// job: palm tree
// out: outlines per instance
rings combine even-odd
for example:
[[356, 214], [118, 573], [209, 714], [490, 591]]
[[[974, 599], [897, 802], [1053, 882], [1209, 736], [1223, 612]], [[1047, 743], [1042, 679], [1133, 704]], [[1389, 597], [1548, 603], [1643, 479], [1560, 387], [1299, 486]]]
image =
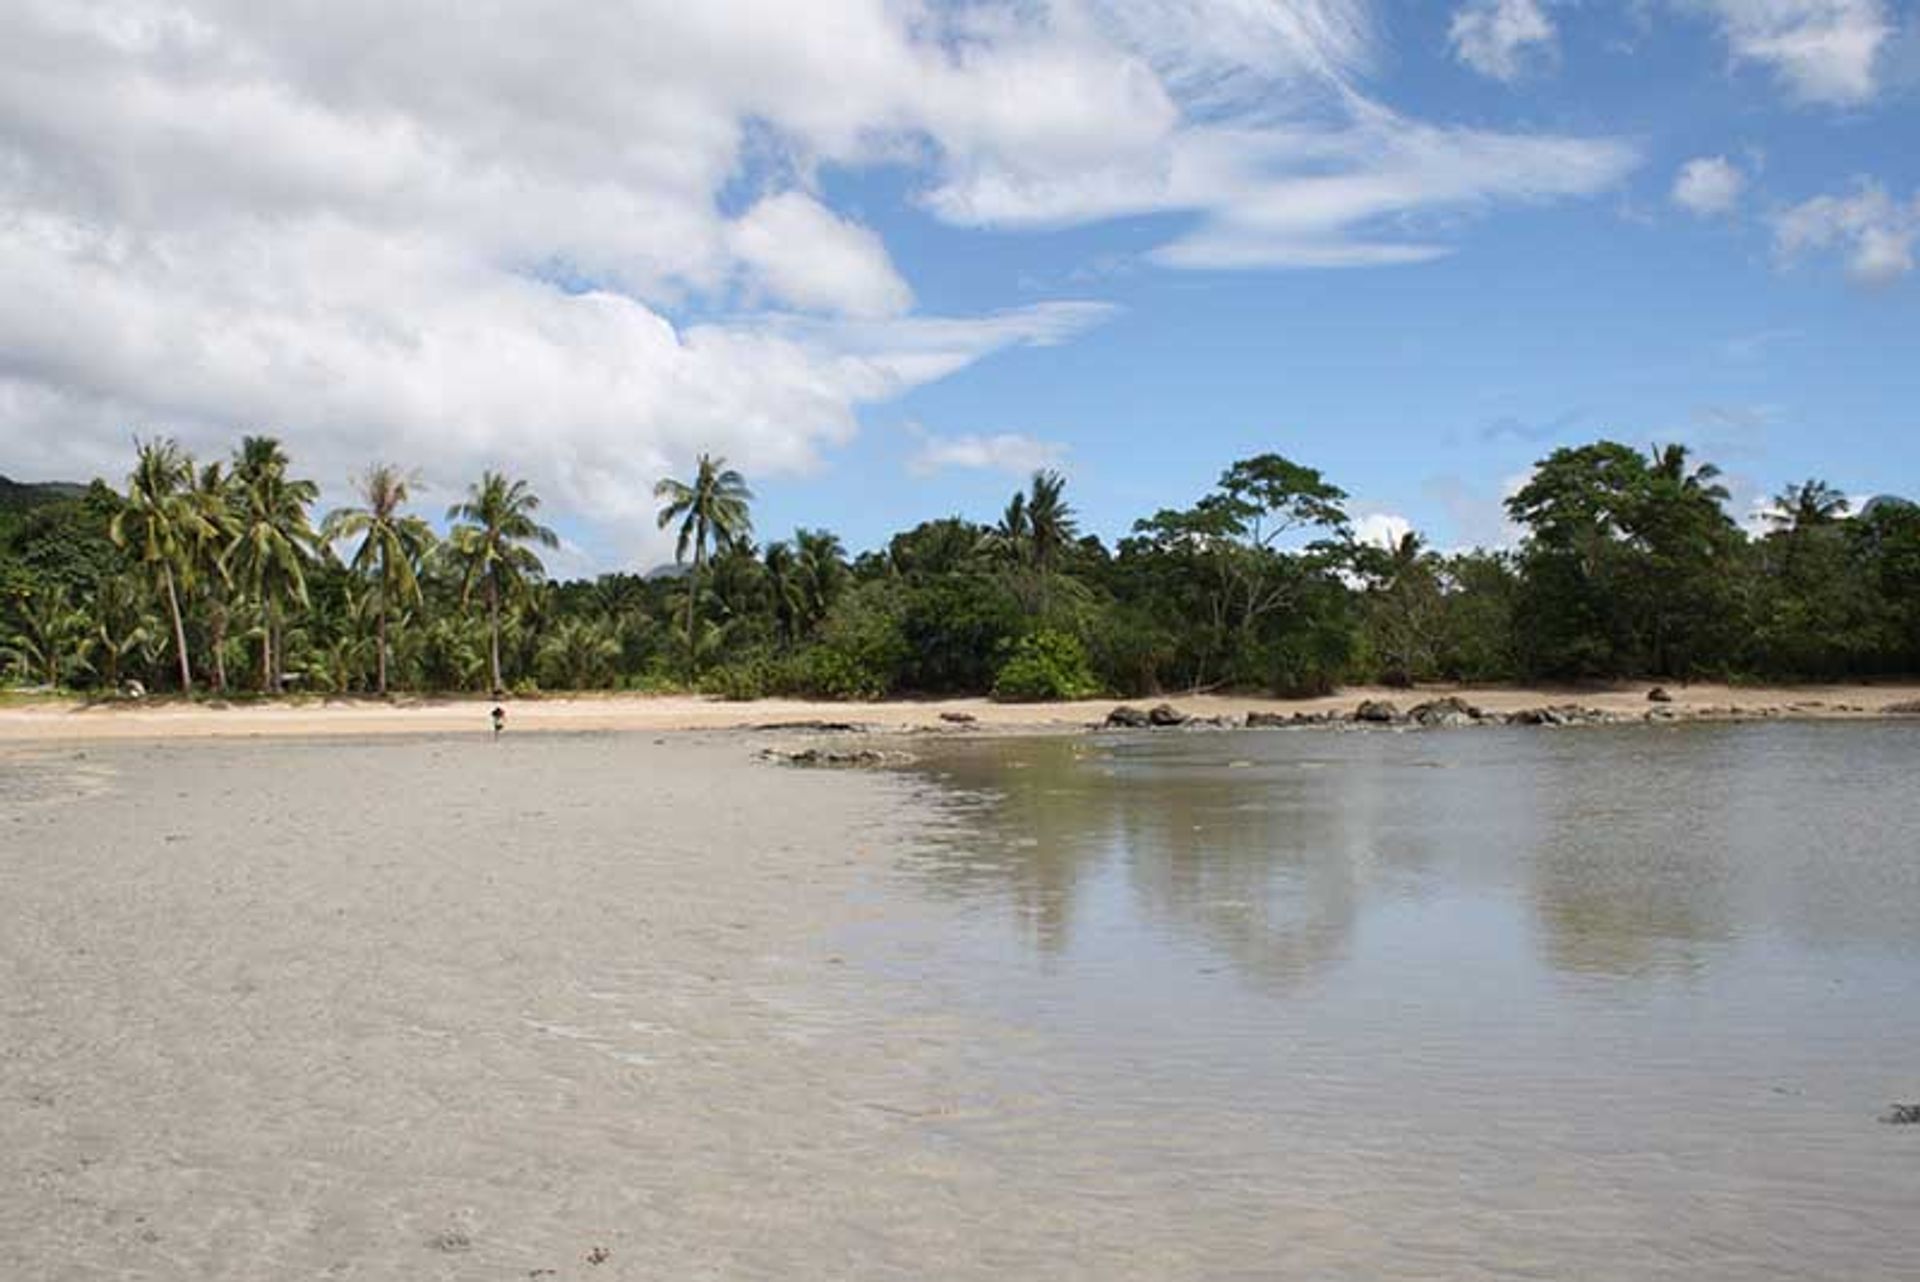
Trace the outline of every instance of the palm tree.
[[231, 618], [231, 576], [227, 563], [227, 552], [239, 529], [239, 500], [236, 486], [217, 459], [201, 468], [192, 486], [192, 496], [204, 523], [191, 542], [189, 559], [200, 587], [201, 609], [207, 625], [212, 685], [217, 694], [227, 690], [226, 645]]
[[449, 532], [448, 546], [462, 569], [462, 603], [469, 603], [475, 581], [483, 585], [488, 609], [489, 629], [489, 672], [493, 692], [504, 690], [500, 662], [500, 615], [503, 599], [516, 595], [545, 572], [542, 562], [526, 543], [554, 549], [559, 544], [558, 536], [533, 518], [541, 502], [525, 483], [488, 469], [478, 483], [469, 487], [467, 499], [448, 508], [447, 519], [456, 523]]
[[799, 638], [806, 609], [806, 597], [800, 568], [792, 546], [783, 540], [767, 544], [763, 554], [763, 566], [776, 624], [784, 641], [790, 645]]
[[1685, 494], [1709, 499], [1716, 503], [1726, 502], [1730, 492], [1716, 481], [1722, 472], [1712, 463], [1703, 463], [1693, 469], [1688, 469], [1689, 447], [1678, 444], [1669, 444], [1664, 446], [1652, 446], [1650, 453], [1650, 472], [1655, 479], [1669, 483]]
[[390, 609], [397, 604], [424, 602], [417, 569], [434, 544], [434, 533], [422, 518], [400, 512], [409, 497], [409, 480], [388, 464], [375, 464], [356, 480], [362, 503], [330, 512], [322, 524], [322, 538], [329, 543], [357, 538], [361, 540], [349, 563], [352, 571], [373, 580], [371, 599], [376, 615], [377, 691], [383, 698], [388, 692], [389, 647], [388, 630]]
[[175, 572], [191, 581], [192, 567], [188, 554], [195, 541], [209, 533], [209, 523], [188, 491], [193, 475], [193, 462], [171, 438], [136, 443], [137, 461], [129, 480], [126, 505], [112, 517], [108, 533], [116, 546], [131, 549], [142, 566], [157, 582], [168, 607], [182, 691], [191, 693], [192, 678]]
[[110, 689], [118, 689], [121, 665], [128, 656], [135, 653], [147, 639], [149, 631], [148, 601], [138, 580], [126, 575], [118, 575], [102, 579], [94, 592], [89, 619], [88, 645], [100, 658], [99, 672], [104, 685]]
[[801, 605], [800, 617], [803, 630], [810, 631], [822, 622], [844, 590], [849, 577], [845, 551], [837, 535], [825, 529], [796, 529], [794, 542], [796, 566]]
[[1831, 525], [1848, 515], [1851, 504], [1842, 493], [1822, 480], [1811, 478], [1801, 484], [1788, 486], [1773, 499], [1774, 510], [1768, 513], [1766, 519], [1777, 528], [1797, 533]]
[[1024, 575], [1027, 585], [1020, 594], [1027, 599], [1027, 611], [1044, 615], [1048, 609], [1051, 581], [1066, 551], [1079, 533], [1073, 509], [1064, 501], [1065, 478], [1057, 472], [1046, 470], [1033, 473], [1028, 491], [1014, 493], [997, 527], [988, 538], [989, 546]]
[[679, 520], [675, 561], [685, 563], [691, 550], [692, 564], [688, 587], [685, 628], [690, 676], [696, 665], [695, 613], [702, 572], [709, 547], [740, 540], [751, 532], [749, 505], [753, 496], [740, 473], [725, 466], [727, 461], [703, 453], [698, 458], [696, 474], [691, 483], [665, 477], [655, 485], [654, 497], [664, 503], [656, 522], [661, 530]]
[[64, 676], [87, 667], [88, 622], [84, 612], [73, 608], [67, 589], [61, 584], [19, 597], [16, 607], [16, 623], [10, 643], [0, 650], [20, 668], [50, 687], [62, 686]]
[[261, 616], [261, 692], [279, 689], [278, 667], [284, 658], [277, 643], [282, 623], [281, 602], [289, 599], [304, 607], [309, 602], [305, 567], [320, 556], [323, 547], [307, 510], [319, 493], [314, 482], [288, 477], [288, 458], [276, 438], [252, 436], [244, 438], [235, 458], [233, 477], [238, 501], [237, 529], [226, 560], [237, 569]]

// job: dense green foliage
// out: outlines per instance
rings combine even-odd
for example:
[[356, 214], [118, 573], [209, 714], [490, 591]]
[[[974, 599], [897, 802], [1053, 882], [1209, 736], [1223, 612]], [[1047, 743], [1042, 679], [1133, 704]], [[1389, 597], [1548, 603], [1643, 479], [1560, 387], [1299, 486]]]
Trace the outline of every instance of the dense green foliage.
[[134, 678], [153, 689], [362, 691], [694, 688], [730, 699], [780, 694], [839, 699], [970, 692], [1028, 701], [1218, 688], [1309, 695], [1352, 681], [1861, 677], [1920, 672], [1920, 506], [1880, 499], [1859, 512], [1818, 479], [1790, 487], [1777, 498], [1768, 531], [1752, 538], [1727, 514], [1716, 471], [1675, 446], [1643, 453], [1609, 440], [1552, 452], [1507, 505], [1526, 535], [1516, 549], [1441, 555], [1412, 533], [1385, 547], [1355, 540], [1343, 491], [1315, 470], [1273, 453], [1233, 462], [1206, 495], [1140, 519], [1113, 548], [1080, 532], [1061, 476], [1040, 472], [991, 526], [952, 516], [925, 522], [854, 558], [831, 531], [810, 528], [755, 546], [747, 482], [720, 459], [702, 456], [691, 479], [659, 483], [660, 525], [676, 533], [679, 571], [553, 583], [539, 553], [557, 543], [526, 483], [490, 471], [448, 513], [445, 537], [410, 511], [406, 475], [378, 464], [356, 479], [356, 501], [316, 521], [314, 487], [272, 438], [247, 437], [230, 460], [198, 465], [167, 440], [142, 442], [125, 488], [0, 484], [0, 669], [20, 685], [111, 690]]

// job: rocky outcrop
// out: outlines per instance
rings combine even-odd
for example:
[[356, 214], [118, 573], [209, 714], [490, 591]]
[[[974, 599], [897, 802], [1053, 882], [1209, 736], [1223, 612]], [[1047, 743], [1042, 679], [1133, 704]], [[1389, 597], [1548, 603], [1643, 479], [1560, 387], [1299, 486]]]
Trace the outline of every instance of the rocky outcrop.
[[1673, 702], [1673, 696], [1663, 687], [1657, 686], [1648, 691], [1647, 698], [1648, 702], [1664, 704]]
[[1109, 712], [1103, 724], [1108, 728], [1146, 728], [1152, 724], [1149, 712], [1129, 705], [1119, 705]]
[[1430, 728], [1444, 728], [1477, 724], [1483, 720], [1483, 712], [1456, 696], [1447, 696], [1416, 705], [1408, 711], [1408, 719], [1415, 724]]
[[1920, 716], [1920, 700], [1911, 700], [1886, 704], [1880, 709], [1881, 715], [1896, 716]]
[[1190, 719], [1188, 715], [1181, 712], [1170, 704], [1162, 703], [1152, 708], [1147, 714], [1150, 724], [1155, 727], [1174, 727], [1187, 724]]
[[1910, 1103], [1896, 1103], [1880, 1116], [1880, 1122], [1891, 1125], [1920, 1125], [1920, 1104]]
[[1352, 719], [1357, 722], [1372, 724], [1398, 724], [1406, 719], [1394, 703], [1384, 700], [1365, 700], [1357, 707], [1352, 715]]
[[788, 749], [770, 747], [762, 750], [759, 756], [764, 760], [785, 765], [807, 767], [878, 767], [908, 764], [912, 759], [909, 754], [866, 747], [832, 748], [811, 747]]

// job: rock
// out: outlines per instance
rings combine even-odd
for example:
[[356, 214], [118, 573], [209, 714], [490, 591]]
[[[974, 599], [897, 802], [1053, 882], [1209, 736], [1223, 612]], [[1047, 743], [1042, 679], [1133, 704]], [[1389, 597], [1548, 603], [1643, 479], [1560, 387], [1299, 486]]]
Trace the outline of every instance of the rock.
[[1381, 700], [1368, 700], [1361, 702], [1352, 715], [1352, 719], [1357, 722], [1377, 724], [1392, 724], [1402, 722], [1405, 718], [1396, 705], [1389, 701]]
[[144, 684], [136, 679], [129, 679], [122, 683], [121, 689], [123, 696], [132, 700], [140, 700], [145, 698], [147, 694]]
[[757, 732], [851, 733], [859, 733], [868, 728], [856, 723], [824, 720], [797, 720], [756, 724], [750, 728]]
[[1666, 704], [1673, 702], [1673, 697], [1664, 687], [1656, 686], [1649, 691], [1646, 697], [1649, 702]]
[[1509, 724], [1547, 726], [1563, 726], [1595, 722], [1601, 718], [1599, 714], [1572, 704], [1562, 704], [1520, 710], [1512, 714], [1509, 720]]
[[1162, 703], [1152, 708], [1147, 714], [1150, 725], [1157, 727], [1173, 727], [1185, 724], [1191, 719], [1168, 703]]
[[959, 725], [972, 725], [977, 723], [978, 719], [974, 714], [958, 711], [941, 711], [938, 718], [943, 722]]
[[1253, 711], [1248, 713], [1245, 725], [1250, 729], [1280, 728], [1295, 723], [1286, 713]]
[[1891, 1125], [1920, 1125], [1920, 1104], [1910, 1103], [1894, 1103], [1887, 1111], [1880, 1115], [1879, 1121]]
[[1152, 724], [1149, 712], [1127, 705], [1121, 705], [1113, 709], [1106, 717], [1104, 725], [1110, 728], [1144, 728]]
[[840, 749], [809, 747], [798, 749], [765, 748], [759, 755], [764, 760], [793, 766], [816, 767], [876, 767], [903, 764], [912, 759], [906, 754], [863, 747]]
[[1920, 700], [1911, 700], [1885, 704], [1880, 710], [1881, 714], [1891, 716], [1920, 716]]
[[1475, 724], [1482, 719], [1481, 711], [1455, 696], [1447, 696], [1414, 706], [1407, 714], [1411, 721], [1424, 727], [1449, 727]]

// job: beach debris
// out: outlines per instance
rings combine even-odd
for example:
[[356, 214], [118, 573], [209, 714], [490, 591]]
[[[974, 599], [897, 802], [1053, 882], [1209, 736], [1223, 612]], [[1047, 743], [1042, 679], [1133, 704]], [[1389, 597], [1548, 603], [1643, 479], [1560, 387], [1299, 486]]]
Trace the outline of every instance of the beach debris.
[[1656, 686], [1649, 690], [1646, 697], [1649, 702], [1658, 703], [1673, 703], [1673, 696], [1664, 687]]
[[939, 720], [950, 724], [961, 725], [975, 725], [979, 719], [973, 714], [961, 711], [947, 710], [939, 713]]
[[587, 1263], [593, 1265], [599, 1265], [605, 1263], [611, 1256], [611, 1250], [603, 1246], [596, 1245], [587, 1252], [584, 1258]]
[[136, 679], [128, 679], [122, 683], [121, 692], [123, 697], [132, 700], [143, 700], [147, 694], [144, 684]]
[[1184, 725], [1190, 720], [1189, 716], [1181, 712], [1168, 703], [1161, 703], [1150, 709], [1147, 715], [1149, 723], [1155, 727], [1172, 727]]
[[472, 1243], [468, 1234], [457, 1228], [449, 1228], [434, 1234], [428, 1241], [428, 1245], [433, 1249], [446, 1253], [461, 1253], [471, 1249]]
[[1149, 714], [1145, 711], [1129, 705], [1120, 705], [1110, 711], [1103, 724], [1109, 728], [1145, 728], [1151, 724]]
[[1456, 696], [1445, 696], [1416, 705], [1408, 711], [1407, 717], [1410, 721], [1423, 727], [1440, 728], [1475, 724], [1483, 718], [1480, 710]]
[[758, 732], [836, 733], [860, 733], [869, 728], [855, 722], [809, 719], [761, 723], [751, 726], [751, 730]]
[[792, 749], [770, 747], [760, 750], [761, 759], [785, 765], [812, 767], [878, 767], [911, 763], [912, 758], [909, 754], [864, 747], [839, 749], [816, 747]]
[[1891, 1125], [1920, 1125], [1920, 1104], [1912, 1103], [1894, 1103], [1887, 1111], [1881, 1114], [1879, 1120], [1883, 1123]]
[[1357, 722], [1373, 724], [1398, 724], [1406, 719], [1394, 702], [1383, 700], [1364, 700], [1353, 712], [1352, 719]]
[[1897, 716], [1920, 716], [1920, 699], [1890, 703], [1885, 705], [1880, 709], [1882, 715]]

